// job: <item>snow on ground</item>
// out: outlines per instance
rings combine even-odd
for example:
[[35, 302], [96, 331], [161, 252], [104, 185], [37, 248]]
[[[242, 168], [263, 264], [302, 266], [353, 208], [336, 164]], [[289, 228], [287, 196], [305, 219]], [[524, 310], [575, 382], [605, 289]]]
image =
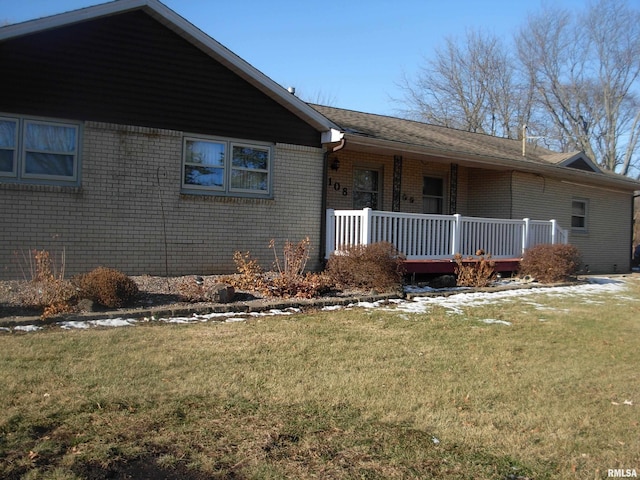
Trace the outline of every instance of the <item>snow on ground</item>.
[[[566, 296], [580, 296], [585, 303], [605, 303], [605, 298], [592, 298], [597, 295], [610, 294], [606, 301], [638, 301], [638, 299], [624, 295], [627, 281], [638, 281], [629, 277], [622, 278], [592, 277], [587, 279], [587, 283], [568, 286], [507, 290], [492, 292], [475, 292], [462, 288], [435, 290], [429, 287], [421, 288], [411, 286], [406, 289], [407, 293], [417, 294], [424, 293], [430, 296], [417, 296], [411, 299], [394, 299], [375, 302], [359, 302], [343, 306], [325, 306], [322, 311], [358, 308], [367, 308], [398, 312], [402, 318], [408, 319], [407, 314], [424, 313], [437, 306], [444, 308], [453, 314], [462, 314], [464, 308], [494, 304], [501, 302], [516, 300], [522, 301], [542, 311], [551, 308], [538, 301], [543, 296], [561, 297]], [[292, 315], [301, 311], [297, 308], [289, 308], [284, 310], [274, 309], [262, 312], [242, 312], [214, 313], [184, 317], [158, 318], [117, 318], [82, 321], [67, 321], [56, 324], [63, 329], [88, 329], [98, 327], [127, 327], [149, 322], [161, 322], [177, 324], [189, 324], [213, 321], [220, 322], [241, 322], [258, 317], [282, 315]], [[4, 327], [0, 328], [0, 332], [33, 332], [43, 329], [39, 325], [19, 325], [10, 328]], [[510, 322], [494, 319], [484, 319], [484, 323], [510, 326]], [[437, 295], [439, 293], [448, 295]]]
[[[621, 295], [626, 289], [625, 280], [602, 277], [593, 277], [588, 279], [588, 283], [576, 285], [525, 289], [516, 289], [492, 292], [467, 292], [463, 290], [453, 295], [443, 296], [418, 296], [410, 300], [397, 300], [393, 306], [384, 305], [384, 302], [361, 302], [352, 304], [347, 307], [375, 308], [421, 314], [436, 306], [442, 307], [455, 314], [462, 314], [464, 308], [488, 305], [506, 301], [517, 300], [523, 301], [523, 297], [528, 297], [524, 301], [542, 310], [548, 308], [542, 304], [534, 301], [534, 298], [545, 295], [553, 297], [574, 296], [581, 296], [585, 302], [603, 303], [605, 300], [595, 300], [591, 298], [593, 295], [612, 294], [610, 298], [616, 301], [637, 301], [631, 297]], [[426, 288], [424, 292], [433, 293], [434, 289]], [[412, 288], [411, 293], [419, 293], [418, 289]]]

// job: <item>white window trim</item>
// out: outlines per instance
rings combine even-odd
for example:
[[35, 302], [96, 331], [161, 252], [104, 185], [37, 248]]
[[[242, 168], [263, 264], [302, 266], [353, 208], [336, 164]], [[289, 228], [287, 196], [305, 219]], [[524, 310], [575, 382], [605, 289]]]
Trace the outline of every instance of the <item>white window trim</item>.
[[[79, 182], [81, 142], [81, 124], [77, 122], [40, 117], [22, 116], [0, 115], [1, 120], [17, 121], [16, 135], [13, 164], [13, 172], [0, 172], [0, 176], [3, 181], [10, 181], [16, 183], [29, 184], [58, 185], [77, 186]], [[75, 133], [75, 149], [71, 152], [42, 151], [42, 153], [47, 153], [73, 156], [73, 171], [72, 176], [37, 174], [30, 174], [26, 172], [26, 157], [27, 151], [32, 152], [36, 152], [36, 150], [27, 150], [25, 144], [26, 126], [29, 124], [48, 125], [65, 127], [74, 129]]]
[[[181, 188], [183, 193], [190, 194], [261, 198], [272, 198], [273, 169], [273, 144], [269, 143], [219, 137], [200, 135], [186, 135], [183, 139], [181, 180]], [[223, 187], [214, 186], [194, 185], [185, 183], [185, 167], [190, 164], [186, 162], [187, 141], [197, 141], [223, 144], [225, 149], [225, 156], [223, 166], [214, 168], [223, 168]], [[268, 156], [267, 163], [267, 169], [249, 169], [241, 167], [233, 167], [232, 162], [233, 146], [254, 148], [267, 151]], [[267, 190], [255, 190], [249, 189], [233, 188], [231, 184], [231, 174], [232, 170], [241, 170], [265, 173], [267, 174]]]
[[[589, 205], [588, 199], [580, 198], [573, 198], [571, 202], [571, 230], [575, 232], [582, 232], [584, 233], [588, 231]], [[574, 215], [573, 210], [573, 202], [578, 202], [584, 204], [584, 216]], [[574, 217], [580, 217], [584, 219], [584, 227], [574, 227], [572, 221]]]

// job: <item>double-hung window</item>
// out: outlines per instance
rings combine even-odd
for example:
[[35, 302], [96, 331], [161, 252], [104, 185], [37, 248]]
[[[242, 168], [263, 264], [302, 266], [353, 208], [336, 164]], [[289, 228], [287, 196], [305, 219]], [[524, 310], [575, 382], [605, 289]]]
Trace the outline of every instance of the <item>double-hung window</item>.
[[23, 183], [77, 184], [78, 177], [79, 137], [79, 126], [75, 124], [54, 121], [17, 117], [10, 117], [0, 116], [0, 179]]
[[182, 187], [184, 191], [191, 193], [205, 193], [225, 195], [269, 196], [271, 192], [271, 146], [230, 140], [188, 137], [184, 138], [183, 160], [183, 174]]
[[579, 199], [573, 199], [572, 203], [571, 226], [573, 230], [582, 231], [587, 231], [588, 205], [587, 200]]

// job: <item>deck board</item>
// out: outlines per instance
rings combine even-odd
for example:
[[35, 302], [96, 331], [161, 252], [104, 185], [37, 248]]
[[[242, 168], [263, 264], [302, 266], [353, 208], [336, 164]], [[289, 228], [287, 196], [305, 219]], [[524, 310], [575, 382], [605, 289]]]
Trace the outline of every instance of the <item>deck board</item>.
[[[454, 274], [455, 261], [448, 259], [440, 259], [438, 260], [405, 260], [404, 263], [407, 274]], [[511, 272], [519, 270], [520, 258], [513, 258], [511, 259], [492, 259], [495, 263], [495, 270], [498, 272]], [[480, 260], [465, 260], [464, 263], [478, 262]]]

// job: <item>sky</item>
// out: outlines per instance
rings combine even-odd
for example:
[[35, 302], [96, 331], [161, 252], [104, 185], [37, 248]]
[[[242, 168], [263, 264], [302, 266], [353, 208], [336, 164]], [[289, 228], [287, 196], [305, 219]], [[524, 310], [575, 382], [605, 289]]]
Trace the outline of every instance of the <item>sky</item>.
[[[535, 0], [352, 0], [339, 4], [306, 1], [278, 0], [161, 0], [164, 4], [232, 51], [283, 87], [295, 87], [297, 95], [307, 101], [371, 113], [394, 115], [402, 109], [402, 91], [399, 85], [404, 77], [413, 78], [425, 62], [446, 39], [464, 36], [466, 29], [479, 29], [508, 39], [524, 22], [529, 14], [539, 12], [544, 4]], [[0, 24], [15, 23], [104, 3], [100, 0], [0, 0]], [[553, 5], [569, 9], [584, 10], [590, 0], [553, 0]]]

